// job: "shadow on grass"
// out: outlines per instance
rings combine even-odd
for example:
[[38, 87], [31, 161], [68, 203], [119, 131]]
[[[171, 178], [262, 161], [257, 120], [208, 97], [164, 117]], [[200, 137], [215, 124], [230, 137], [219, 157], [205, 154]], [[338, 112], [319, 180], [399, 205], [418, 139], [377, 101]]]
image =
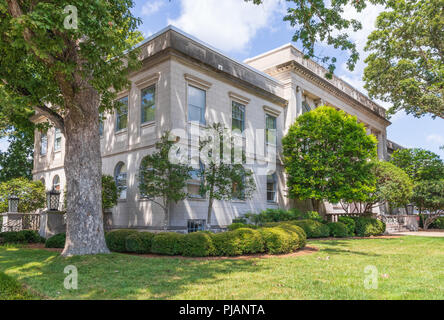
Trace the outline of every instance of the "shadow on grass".
[[[243, 260], [191, 260], [168, 258], [147, 258], [114, 253], [113, 254], [64, 258], [57, 253], [39, 250], [4, 248], [0, 247], [0, 270], [27, 284], [37, 291], [51, 298], [103, 299], [172, 299], [190, 290], [190, 286], [200, 285], [213, 285], [224, 281], [227, 275], [234, 272], [241, 272], [252, 273], [264, 271], [268, 268], [257, 264], [257, 259]], [[67, 275], [63, 271], [67, 265], [74, 265], [78, 271], [78, 290], [68, 290], [64, 288], [64, 280]]]

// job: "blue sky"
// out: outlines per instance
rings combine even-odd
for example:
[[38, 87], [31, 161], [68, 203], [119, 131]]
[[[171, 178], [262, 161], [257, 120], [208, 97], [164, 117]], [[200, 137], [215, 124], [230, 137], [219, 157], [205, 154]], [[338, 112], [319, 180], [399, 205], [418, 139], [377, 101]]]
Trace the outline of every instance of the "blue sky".
[[[171, 24], [215, 47], [230, 56], [241, 61], [290, 42], [294, 31], [288, 22], [282, 21], [288, 3], [283, 0], [265, 0], [263, 5], [257, 6], [238, 0], [146, 0], [137, 1], [133, 13], [142, 19], [143, 23], [139, 28], [146, 37]], [[437, 153], [444, 159], [444, 151], [439, 149], [439, 145], [444, 145], [444, 119], [433, 119], [428, 116], [418, 119], [400, 112], [391, 119], [392, 123], [388, 128], [388, 138], [393, 141], [406, 147], [422, 147]], [[357, 13], [351, 8], [346, 8], [344, 14], [348, 17], [358, 19], [363, 25], [363, 30], [356, 33], [351, 32], [351, 38], [356, 44], [361, 54], [361, 58], [353, 72], [346, 69], [345, 62], [348, 57], [346, 53], [321, 45], [317, 47], [318, 53], [336, 57], [338, 60], [336, 74], [364, 93], [362, 78], [365, 54], [363, 49], [368, 35], [373, 29], [375, 20], [378, 14], [382, 10], [382, 6], [371, 6], [361, 13]], [[0, 149], [4, 150], [7, 144], [4, 140], [0, 142]], [[300, 44], [296, 43], [296, 47], [301, 48]], [[380, 103], [385, 108], [388, 104]]]

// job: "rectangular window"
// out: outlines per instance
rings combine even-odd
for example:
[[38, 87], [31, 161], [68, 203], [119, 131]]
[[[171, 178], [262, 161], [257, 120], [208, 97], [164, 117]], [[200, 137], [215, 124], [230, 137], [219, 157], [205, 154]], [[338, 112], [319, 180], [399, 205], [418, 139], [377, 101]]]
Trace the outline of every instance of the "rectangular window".
[[203, 231], [205, 228], [205, 224], [206, 220], [204, 219], [190, 219], [187, 221], [188, 233], [190, 233], [199, 231]]
[[190, 172], [191, 176], [191, 178], [187, 183], [187, 192], [189, 197], [192, 198], [204, 198], [201, 194], [201, 189], [200, 189], [203, 182], [203, 178], [201, 173], [203, 169], [203, 165], [204, 164], [200, 163], [200, 167], [199, 169], [195, 169]]
[[142, 124], [147, 122], [154, 121], [155, 119], [155, 85], [154, 85], [152, 86], [151, 86], [141, 90], [141, 122]]
[[189, 85], [188, 88], [188, 121], [193, 122], [197, 122], [201, 124], [205, 125], [205, 119], [206, 97], [206, 93], [205, 91]]
[[267, 175], [267, 201], [270, 202], [276, 202], [276, 174], [274, 173], [271, 175]]
[[61, 148], [61, 142], [62, 138], [60, 129], [56, 128], [55, 130], [54, 143], [54, 151], [59, 151]]
[[40, 139], [40, 155], [46, 155], [47, 151], [47, 134], [43, 132], [41, 132]]
[[276, 117], [266, 114], [266, 126], [265, 130], [266, 136], [266, 143], [269, 144], [276, 145]]
[[245, 128], [245, 106], [233, 100], [232, 105], [232, 130], [238, 130], [241, 132], [243, 132]]
[[121, 103], [119, 107], [116, 111], [116, 131], [118, 131], [127, 128], [128, 114], [128, 96], [127, 96], [117, 100]]
[[103, 136], [104, 128], [104, 124], [103, 113], [100, 113], [99, 116], [99, 134], [101, 138]]

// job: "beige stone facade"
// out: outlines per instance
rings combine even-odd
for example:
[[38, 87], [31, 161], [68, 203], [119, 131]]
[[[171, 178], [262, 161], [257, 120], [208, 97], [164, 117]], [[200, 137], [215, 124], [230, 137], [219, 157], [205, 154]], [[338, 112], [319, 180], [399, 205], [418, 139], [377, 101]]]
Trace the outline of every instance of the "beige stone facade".
[[[243, 106], [245, 136], [265, 135], [266, 118], [275, 119], [277, 140], [276, 173], [273, 192], [267, 191], [267, 169], [271, 161], [263, 148], [247, 149], [247, 158], [255, 173], [256, 191], [251, 200], [215, 201], [212, 223], [215, 227], [223, 227], [231, 223], [231, 219], [247, 212], [256, 212], [268, 208], [299, 206], [305, 207], [305, 203], [294, 203], [285, 198], [285, 180], [280, 159], [281, 138], [298, 115], [321, 104], [327, 104], [357, 116], [379, 140], [378, 151], [380, 159], [387, 156], [386, 127], [390, 124], [385, 118], [385, 110], [346, 83], [338, 78], [328, 80], [323, 77], [325, 70], [310, 60], [303, 60], [300, 52], [290, 44], [240, 63], [232, 59], [194, 38], [173, 27], [168, 27], [143, 42], [142, 47], [143, 68], [130, 76], [131, 88], [118, 94], [118, 98], [128, 97], [127, 127], [119, 130], [116, 112], [105, 115], [101, 145], [103, 173], [121, 178], [126, 174], [127, 190], [113, 210], [113, 228], [161, 229], [164, 214], [158, 206], [140, 196], [138, 188], [138, 174], [141, 161], [147, 155], [154, 151], [154, 144], [164, 131], [169, 130], [186, 132], [190, 127], [189, 116], [191, 86], [205, 98], [204, 123], [222, 122], [231, 129], [234, 102]], [[34, 179], [43, 179], [48, 190], [54, 187], [65, 188], [65, 179], [63, 167], [64, 149], [64, 137], [52, 127], [46, 134], [46, 153], [45, 148], [45, 137], [39, 132], [35, 135]], [[188, 220], [206, 218], [208, 200], [197, 197], [191, 197], [178, 203], [171, 208], [170, 228], [187, 231]], [[154, 94], [154, 112], [148, 122], [142, 121], [141, 95], [145, 88], [150, 88]], [[340, 209], [326, 203], [326, 209], [329, 213]], [[43, 117], [37, 115], [32, 119], [36, 122], [47, 121]], [[182, 144], [194, 144], [186, 139], [180, 139]]]

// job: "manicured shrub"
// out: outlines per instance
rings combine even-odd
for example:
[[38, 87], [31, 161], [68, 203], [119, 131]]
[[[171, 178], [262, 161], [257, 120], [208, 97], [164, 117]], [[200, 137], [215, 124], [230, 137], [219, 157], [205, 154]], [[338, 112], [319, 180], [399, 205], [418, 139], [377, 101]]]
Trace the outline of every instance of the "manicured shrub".
[[215, 251], [214, 250], [214, 255], [219, 256], [230, 256], [241, 255], [242, 253], [240, 246], [240, 241], [239, 237], [235, 233], [231, 231], [216, 233], [211, 235]]
[[338, 218], [338, 222], [345, 224], [349, 236], [351, 236], [355, 235], [355, 230], [356, 226], [355, 219], [345, 216], [341, 216]]
[[162, 232], [155, 235], [152, 240], [151, 252], [153, 253], [167, 255], [179, 255], [183, 253], [184, 240], [186, 236], [184, 234], [180, 234], [175, 232]]
[[328, 237], [330, 233], [330, 230], [327, 225], [326, 225], [314, 220], [307, 219], [305, 220], [299, 220], [291, 221], [291, 223], [300, 227], [305, 231], [307, 238], [313, 238]]
[[240, 250], [242, 254], [246, 254], [259, 253], [264, 251], [264, 242], [261, 235], [257, 230], [246, 228], [243, 228], [232, 231], [235, 237], [239, 239], [238, 245]]
[[272, 227], [270, 228], [263, 228], [259, 229], [259, 233], [260, 232], [264, 241], [265, 251], [271, 254], [281, 254], [288, 253], [292, 251], [292, 238], [295, 234], [293, 234], [282, 228], [276, 227]]
[[0, 243], [42, 243], [46, 240], [39, 235], [37, 231], [33, 230], [23, 230], [19, 231], [14, 231], [4, 232], [0, 233]]
[[429, 228], [438, 229], [444, 229], [444, 217], [439, 217], [441, 218], [438, 218], [431, 224]]
[[151, 252], [152, 240], [154, 238], [155, 234], [150, 232], [138, 232], [136, 233], [130, 234], [130, 235], [126, 237], [126, 243], [125, 241], [126, 251], [129, 252], [139, 253], [141, 254], [146, 253], [150, 253]]
[[250, 224], [242, 223], [233, 223], [226, 228], [230, 231], [232, 231], [241, 228], [246, 228], [257, 229], [258, 226]]
[[247, 219], [244, 217], [240, 217], [232, 219], [232, 224], [239, 223], [245, 224], [247, 223]]
[[315, 211], [308, 211], [306, 212], [301, 214], [298, 218], [300, 220], [309, 219], [314, 220], [319, 222], [323, 222], [323, 220], [319, 213]]
[[105, 234], [106, 243], [109, 249], [110, 250], [116, 252], [126, 252], [126, 239], [129, 235], [134, 234], [139, 232], [135, 230], [125, 229], [121, 229], [119, 230], [113, 230]]
[[47, 239], [45, 243], [45, 247], [48, 248], [64, 248], [66, 240], [66, 233], [59, 233]]
[[356, 219], [355, 218], [356, 226], [356, 235], [362, 237], [366, 237], [374, 235], [380, 235], [384, 233], [385, 231], [385, 223], [377, 219], [368, 217], [360, 217]]
[[203, 257], [213, 255], [216, 253], [214, 245], [212, 241], [211, 233], [205, 232], [195, 232], [188, 234], [184, 237], [183, 242], [183, 256], [199, 257]]
[[282, 228], [291, 232], [293, 232], [297, 233], [299, 239], [298, 248], [302, 248], [305, 247], [307, 237], [305, 231], [300, 227], [291, 223], [292, 222], [283, 222], [279, 224], [278, 223], [278, 227]]
[[349, 235], [348, 232], [346, 225], [341, 222], [330, 222], [332, 223], [328, 223], [327, 225], [330, 231], [330, 236], [335, 237], [346, 237]]

